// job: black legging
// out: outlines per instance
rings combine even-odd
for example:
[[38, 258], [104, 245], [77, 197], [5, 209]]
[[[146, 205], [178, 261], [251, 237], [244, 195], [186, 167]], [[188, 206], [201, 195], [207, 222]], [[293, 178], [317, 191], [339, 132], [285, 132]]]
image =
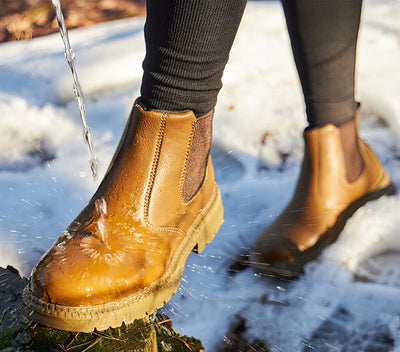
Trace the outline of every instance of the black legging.
[[[147, 18], [145, 27], [146, 55], [143, 65], [144, 71], [141, 90], [142, 101], [150, 108], [174, 111], [193, 109], [197, 117], [209, 112], [215, 105], [221, 85], [221, 79], [247, 0], [147, 0]], [[360, 19], [362, 0], [282, 0], [296, 64], [304, 93], [308, 121], [311, 126], [323, 125], [330, 122], [340, 126], [354, 117], [356, 107], [354, 96], [354, 78], [356, 47]]]

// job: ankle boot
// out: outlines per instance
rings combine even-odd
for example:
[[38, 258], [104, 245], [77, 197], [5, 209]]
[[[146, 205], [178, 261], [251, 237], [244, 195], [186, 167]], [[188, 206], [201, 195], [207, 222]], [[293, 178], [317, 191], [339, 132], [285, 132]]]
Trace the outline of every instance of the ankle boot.
[[213, 238], [223, 221], [223, 209], [220, 194], [214, 179], [214, 171], [209, 153], [211, 141], [212, 112], [197, 119], [191, 111], [172, 113], [146, 110], [136, 102], [122, 138], [105, 177], [90, 202], [43, 257], [34, 268], [29, 285], [25, 289], [23, 295], [24, 308], [27, 316], [39, 323], [59, 329], [85, 332], [119, 326], [152, 313], [170, 299], [177, 289], [188, 256], [195, 247], [200, 253]]
[[[355, 211], [369, 200], [375, 199], [385, 194], [394, 194], [394, 189], [389, 176], [370, 147], [357, 135], [356, 140], [363, 164], [362, 172], [352, 183], [347, 180], [344, 154], [341, 141], [340, 129], [330, 124], [322, 127], [306, 130], [304, 134], [305, 148], [301, 174], [292, 200], [286, 208], [271, 226], [259, 237], [249, 258], [250, 264], [258, 272], [262, 274], [270, 274], [289, 277], [296, 277], [302, 273], [304, 264], [316, 258], [325, 247], [337, 239], [347, 220]], [[358, 128], [358, 115], [354, 121]]]

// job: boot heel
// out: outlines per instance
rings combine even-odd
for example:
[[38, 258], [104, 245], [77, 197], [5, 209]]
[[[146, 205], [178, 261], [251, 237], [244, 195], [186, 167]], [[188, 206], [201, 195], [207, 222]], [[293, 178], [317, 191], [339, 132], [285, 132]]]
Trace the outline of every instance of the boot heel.
[[365, 202], [377, 199], [383, 196], [391, 196], [396, 194], [396, 189], [393, 183], [390, 183], [390, 184], [383, 188], [377, 190], [368, 194], [365, 196], [366, 200]]
[[390, 175], [385, 171], [382, 177], [379, 181], [375, 188], [377, 190], [371, 193], [377, 195], [375, 198], [379, 198], [380, 196], [387, 195], [393, 195], [396, 193], [396, 189], [394, 185], [391, 181]]
[[205, 215], [201, 219], [197, 227], [194, 231], [197, 232], [197, 245], [193, 250], [199, 254], [204, 250], [208, 243], [210, 243], [213, 239], [224, 221], [223, 218], [223, 206], [221, 197], [220, 192], [217, 185], [215, 185], [216, 189], [215, 194], [210, 201], [211, 204]]

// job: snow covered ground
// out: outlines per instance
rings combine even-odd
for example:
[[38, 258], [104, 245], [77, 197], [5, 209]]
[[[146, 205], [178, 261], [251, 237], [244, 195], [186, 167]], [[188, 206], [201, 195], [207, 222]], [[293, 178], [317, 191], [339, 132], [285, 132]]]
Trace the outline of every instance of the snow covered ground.
[[[223, 194], [226, 221], [216, 238], [201, 255], [190, 255], [179, 292], [164, 309], [172, 317], [177, 330], [201, 339], [209, 351], [216, 351], [233, 321], [245, 319], [247, 340], [261, 339], [273, 351], [400, 351], [400, 199], [397, 195], [369, 203], [358, 211], [349, 222], [338, 241], [324, 252], [319, 260], [308, 265], [304, 276], [292, 283], [257, 277], [249, 268], [234, 274], [228, 270], [236, 256], [250, 248], [259, 234], [277, 215], [288, 200], [294, 187], [302, 152], [302, 131], [305, 125], [301, 92], [293, 64], [281, 8], [277, 2], [255, 2], [248, 6], [224, 76], [224, 88], [219, 97], [214, 128], [215, 141], [213, 152], [217, 177]], [[82, 140], [80, 120], [72, 92], [72, 81], [63, 53], [62, 41], [57, 34], [25, 42], [0, 44], [0, 266], [12, 264], [27, 276], [36, 261], [84, 206], [98, 185], [92, 181], [88, 161], [88, 151]], [[87, 101], [88, 121], [93, 130], [95, 149], [101, 163], [100, 172], [104, 173], [120, 136], [134, 98], [138, 96], [144, 50], [142, 19], [129, 19], [71, 31], [71, 41], [77, 56], [78, 71]], [[363, 104], [361, 133], [377, 152], [399, 189], [400, 187], [400, 1], [396, 0], [367, 1], [364, 8], [359, 48], [358, 95]]]

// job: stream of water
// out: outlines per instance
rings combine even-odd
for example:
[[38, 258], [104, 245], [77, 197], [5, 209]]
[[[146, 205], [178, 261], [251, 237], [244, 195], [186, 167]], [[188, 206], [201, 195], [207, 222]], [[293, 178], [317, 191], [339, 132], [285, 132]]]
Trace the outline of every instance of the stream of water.
[[75, 55], [70, 44], [68, 33], [64, 18], [62, 11], [60, 0], [51, 0], [56, 10], [56, 14], [59, 28], [59, 31], [63, 41], [65, 50], [65, 56], [73, 76], [73, 88], [83, 126], [83, 137], [89, 148], [90, 156], [89, 161], [92, 174], [93, 178], [96, 179], [98, 171], [98, 160], [94, 153], [93, 143], [91, 131], [87, 123], [86, 114], [86, 110], [84, 100], [84, 96], [79, 81], [75, 64]]

